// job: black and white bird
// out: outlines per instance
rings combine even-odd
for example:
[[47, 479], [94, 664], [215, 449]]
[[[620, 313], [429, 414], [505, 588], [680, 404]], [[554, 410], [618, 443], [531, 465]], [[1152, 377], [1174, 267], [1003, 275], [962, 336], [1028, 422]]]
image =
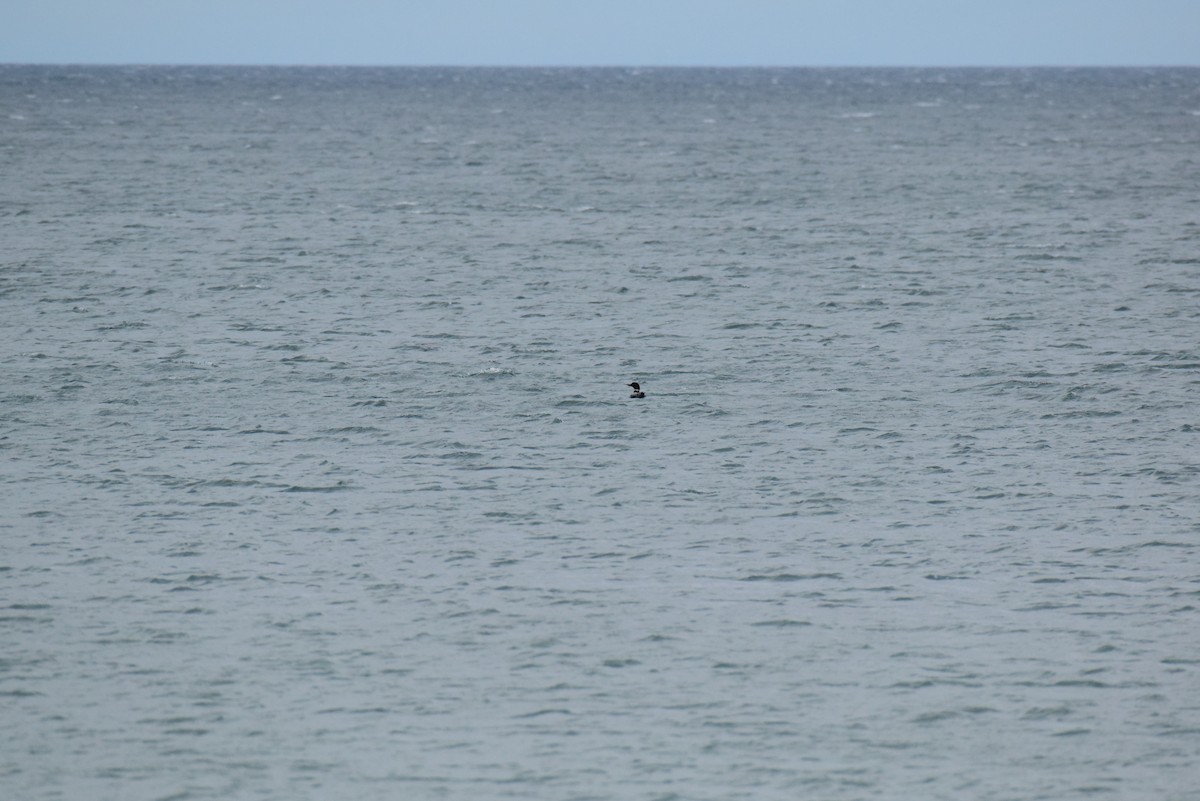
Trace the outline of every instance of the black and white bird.
[[629, 398], [646, 398], [645, 392], [642, 391], [638, 382], [633, 382], [626, 385], [632, 388], [632, 392]]

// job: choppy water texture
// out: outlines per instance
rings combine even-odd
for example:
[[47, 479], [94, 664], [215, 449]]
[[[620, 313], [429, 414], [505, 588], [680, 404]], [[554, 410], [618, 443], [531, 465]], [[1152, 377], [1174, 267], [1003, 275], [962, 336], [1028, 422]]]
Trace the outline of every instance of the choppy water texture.
[[[0, 795], [9, 799], [546, 799], [1141, 799], [1194, 800], [1200, 767], [1200, 446], [1200, 70], [633, 70], [109, 69], [0, 66], [0, 683]], [[649, 395], [628, 400], [631, 379]]]

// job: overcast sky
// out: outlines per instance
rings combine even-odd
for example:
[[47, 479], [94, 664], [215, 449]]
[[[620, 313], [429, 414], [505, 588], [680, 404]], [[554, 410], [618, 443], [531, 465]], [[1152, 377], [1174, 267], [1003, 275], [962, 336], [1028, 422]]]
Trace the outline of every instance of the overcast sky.
[[1200, 0], [0, 0], [0, 63], [52, 63], [502, 65], [1200, 65]]

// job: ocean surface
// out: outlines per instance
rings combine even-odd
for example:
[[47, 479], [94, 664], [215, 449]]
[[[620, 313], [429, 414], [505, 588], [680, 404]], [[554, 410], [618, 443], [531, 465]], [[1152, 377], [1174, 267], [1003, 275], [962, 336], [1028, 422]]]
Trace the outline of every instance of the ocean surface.
[[0, 797], [17, 801], [190, 801], [200, 799], [539, 801], [1194, 800], [1200, 791], [1200, 69], [651, 69], [89, 68], [0, 65]]

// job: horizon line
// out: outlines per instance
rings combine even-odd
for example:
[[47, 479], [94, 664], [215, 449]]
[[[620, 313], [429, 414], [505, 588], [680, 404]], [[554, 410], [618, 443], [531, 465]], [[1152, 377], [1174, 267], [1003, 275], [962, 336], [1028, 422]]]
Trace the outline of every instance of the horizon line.
[[0, 61], [0, 66], [98, 67], [152, 67], [323, 68], [493, 69], [554, 69], [615, 69], [638, 70], [671, 69], [964, 69], [1200, 69], [1200, 63], [1019, 63], [872, 63], [786, 64], [758, 63], [720, 64], [690, 63], [656, 64], [612, 63], [573, 64], [569, 63], [476, 63], [442, 62], [420, 63], [359, 62], [250, 62], [187, 61], [171, 62], [137, 61]]

